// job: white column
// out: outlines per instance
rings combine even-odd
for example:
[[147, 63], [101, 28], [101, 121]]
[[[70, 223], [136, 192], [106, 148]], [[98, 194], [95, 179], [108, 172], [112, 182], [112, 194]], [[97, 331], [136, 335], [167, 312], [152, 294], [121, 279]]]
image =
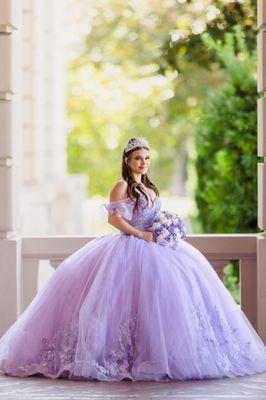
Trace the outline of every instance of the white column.
[[258, 163], [258, 226], [263, 232], [257, 236], [257, 322], [258, 332], [266, 344], [266, 317], [265, 313], [266, 305], [266, 0], [258, 0], [258, 36], [257, 41], [258, 63], [258, 85], [257, 89], [260, 96], [258, 100], [258, 142], [257, 155], [262, 158], [262, 161]]
[[18, 204], [20, 179], [21, 163], [20, 153], [21, 141], [20, 104], [20, 77], [21, 73], [20, 66], [20, 25], [21, 5], [19, 0], [0, 0], [0, 7], [0, 121], [0, 336], [17, 317], [17, 271], [20, 267], [21, 253], [21, 239], [17, 235], [19, 227], [18, 214]]
[[36, 191], [39, 184], [43, 185], [48, 182], [57, 182], [65, 176], [67, 169], [66, 161], [65, 104], [64, 54], [62, 28], [62, 9], [63, 5], [61, 0], [42, 0], [38, 1], [23, 1], [22, 13], [23, 17], [22, 33], [23, 37], [23, 53], [22, 57], [23, 73], [23, 114], [24, 164], [24, 184], [35, 185]]
[[67, 169], [66, 150], [66, 118], [65, 114], [66, 102], [65, 68], [64, 53], [65, 39], [62, 33], [63, 21], [62, 22], [63, 14], [63, 2], [60, 0], [56, 1], [52, 0], [46, 0], [43, 12], [43, 17], [45, 29], [44, 66], [45, 64], [45, 116], [46, 120], [45, 129], [45, 179], [61, 180], [66, 173]]

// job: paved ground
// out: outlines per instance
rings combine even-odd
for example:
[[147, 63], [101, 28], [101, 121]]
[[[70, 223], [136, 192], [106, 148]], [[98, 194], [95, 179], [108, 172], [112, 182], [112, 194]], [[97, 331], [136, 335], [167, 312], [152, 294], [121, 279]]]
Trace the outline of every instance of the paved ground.
[[70, 381], [62, 378], [53, 380], [42, 377], [33, 377], [19, 378], [0, 375], [0, 400], [6, 400], [18, 399], [22, 400], [39, 399], [43, 400], [48, 399], [56, 400], [67, 399], [84, 400], [86, 399], [99, 400], [103, 399], [107, 400], [118, 399], [154, 400], [195, 399], [199, 400], [248, 399], [266, 399], [266, 373], [251, 376], [229, 379], [198, 381], [176, 382], [127, 382], [129, 381], [106, 383], [108, 382], [88, 381]]

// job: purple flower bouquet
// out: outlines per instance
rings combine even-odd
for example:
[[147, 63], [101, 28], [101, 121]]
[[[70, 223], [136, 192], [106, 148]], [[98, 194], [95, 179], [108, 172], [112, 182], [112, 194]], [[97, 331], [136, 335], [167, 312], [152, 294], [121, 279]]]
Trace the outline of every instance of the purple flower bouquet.
[[175, 213], [167, 210], [161, 210], [155, 217], [153, 221], [152, 228], [153, 235], [154, 241], [158, 244], [175, 249], [179, 248], [180, 240], [186, 240], [186, 236], [184, 223], [182, 219]]

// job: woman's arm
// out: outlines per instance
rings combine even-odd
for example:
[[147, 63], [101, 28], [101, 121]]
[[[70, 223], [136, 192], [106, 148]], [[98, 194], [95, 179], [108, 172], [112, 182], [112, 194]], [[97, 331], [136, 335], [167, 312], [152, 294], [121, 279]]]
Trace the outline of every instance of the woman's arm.
[[140, 230], [132, 226], [123, 219], [118, 212], [116, 212], [109, 216], [108, 221], [109, 223], [121, 231], [126, 234], [133, 235], [139, 238], [143, 238], [143, 232]]
[[[126, 234], [137, 236], [137, 237], [142, 238], [143, 234], [143, 231], [139, 230], [140, 229], [135, 228], [125, 221], [118, 212], [114, 212], [113, 214], [108, 217], [108, 222], [115, 227], [121, 231]], [[126, 192], [127, 188], [127, 184], [128, 183], [123, 180], [121, 180], [116, 183], [110, 194], [110, 202], [112, 202], [120, 200], [125, 199], [127, 194]]]

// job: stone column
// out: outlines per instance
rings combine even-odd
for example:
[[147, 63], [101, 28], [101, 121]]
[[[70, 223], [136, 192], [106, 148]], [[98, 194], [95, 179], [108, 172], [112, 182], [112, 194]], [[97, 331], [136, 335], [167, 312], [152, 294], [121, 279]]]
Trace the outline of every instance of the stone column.
[[18, 286], [17, 270], [19, 272], [21, 256], [21, 239], [18, 235], [18, 202], [21, 166], [20, 151], [21, 126], [20, 121], [20, 76], [21, 72], [20, 67], [20, 15], [21, 5], [19, 0], [0, 0], [0, 7], [0, 121], [0, 335], [17, 319], [17, 306]]
[[257, 43], [258, 65], [258, 84], [257, 89], [260, 96], [258, 100], [258, 139], [257, 156], [261, 158], [258, 164], [258, 226], [263, 232], [257, 235], [257, 301], [258, 306], [257, 311], [257, 324], [258, 332], [265, 343], [266, 343], [266, 317], [265, 313], [266, 307], [266, 0], [258, 0], [258, 19], [257, 23], [258, 31]]

